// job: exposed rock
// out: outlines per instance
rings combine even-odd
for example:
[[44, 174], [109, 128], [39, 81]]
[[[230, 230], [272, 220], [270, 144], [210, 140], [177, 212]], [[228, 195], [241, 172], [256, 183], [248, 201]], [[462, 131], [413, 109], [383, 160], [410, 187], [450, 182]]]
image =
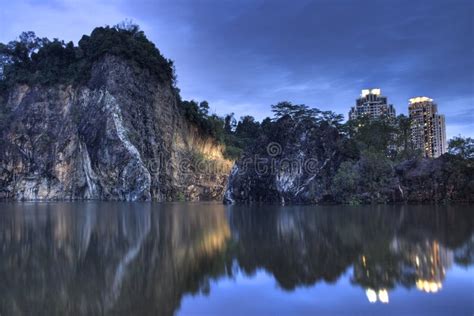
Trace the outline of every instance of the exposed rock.
[[400, 183], [400, 187], [403, 193], [399, 200], [411, 202], [447, 202], [451, 201], [471, 203], [474, 202], [474, 161], [470, 160], [466, 160], [452, 155], [444, 155], [436, 159], [424, 159], [407, 161], [396, 166], [395, 170]]
[[2, 136], [0, 159], [0, 197], [21, 200], [70, 199], [155, 200], [161, 201], [178, 199], [199, 200], [218, 199], [222, 198], [231, 163], [223, 158], [221, 146], [211, 137], [203, 136], [196, 127], [188, 122], [178, 108], [176, 93], [170, 82], [164, 84], [145, 70], [137, 70], [120, 58], [107, 55], [93, 65], [89, 82], [85, 85], [75, 86], [55, 85], [50, 87], [18, 85], [10, 91], [5, 105], [11, 113], [12, 118]]
[[226, 193], [224, 199], [224, 203], [259, 202], [285, 204], [297, 204], [320, 203], [326, 201], [330, 194], [330, 186], [332, 177], [343, 158], [341, 148], [343, 139], [335, 127], [327, 125], [317, 127], [287, 122], [283, 119], [277, 122], [277, 130], [281, 130], [284, 136], [275, 135], [272, 139], [262, 139], [252, 148], [245, 153], [243, 158], [237, 161], [231, 173]]
[[[285, 122], [284, 118], [275, 122], [275, 131], [259, 139], [254, 146], [246, 151], [243, 158], [237, 161], [231, 173], [223, 202], [230, 204], [247, 203], [301, 204], [340, 203], [367, 204], [372, 203], [434, 203], [457, 202], [470, 203], [474, 202], [474, 161], [447, 154], [437, 159], [414, 159], [399, 163], [391, 161], [386, 157], [368, 154], [358, 160], [344, 153], [351, 151], [344, 147], [348, 139], [335, 128], [326, 124], [316, 125], [312, 124], [306, 125], [296, 122]], [[353, 184], [344, 184], [345, 177], [337, 179], [342, 183], [342, 189], [334, 191], [334, 182], [341, 164], [346, 161], [350, 163], [354, 177], [347, 175], [347, 181], [352, 180]]]

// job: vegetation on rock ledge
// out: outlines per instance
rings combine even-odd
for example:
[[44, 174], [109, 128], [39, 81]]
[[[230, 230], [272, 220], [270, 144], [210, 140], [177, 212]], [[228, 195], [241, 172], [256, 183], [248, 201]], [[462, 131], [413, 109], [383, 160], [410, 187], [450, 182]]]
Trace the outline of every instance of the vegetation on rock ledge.
[[96, 27], [89, 36], [84, 35], [76, 47], [72, 42], [66, 43], [58, 39], [51, 40], [37, 37], [34, 32], [25, 32], [20, 35], [18, 40], [4, 44], [0, 43], [0, 82], [4, 89], [16, 84], [42, 85], [65, 84], [81, 84], [88, 80], [93, 63], [106, 54], [110, 54], [123, 58], [131, 63], [131, 65], [141, 69], [146, 69], [159, 78], [163, 82], [170, 82], [174, 83], [175, 79], [173, 62], [163, 57], [153, 43], [147, 39], [143, 31], [136, 25], [129, 23], [122, 23], [112, 27]]

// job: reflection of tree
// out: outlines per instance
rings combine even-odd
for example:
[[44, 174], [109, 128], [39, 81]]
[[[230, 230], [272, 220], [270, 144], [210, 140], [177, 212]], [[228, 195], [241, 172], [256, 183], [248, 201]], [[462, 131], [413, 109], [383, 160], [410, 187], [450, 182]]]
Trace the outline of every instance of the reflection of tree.
[[286, 289], [291, 289], [301, 285], [310, 285], [320, 280], [334, 282], [349, 267], [363, 247], [363, 240], [365, 240], [368, 230], [364, 229], [364, 224], [378, 226], [383, 225], [386, 218], [375, 215], [371, 217], [373, 223], [367, 223], [364, 214], [356, 210], [325, 208], [316, 209], [309, 207], [294, 207], [290, 208], [262, 208], [258, 209], [240, 208], [235, 208], [231, 220], [231, 225], [234, 232], [238, 232], [239, 239], [238, 248], [236, 255], [240, 265], [248, 274], [259, 268], [264, 268], [273, 274], [281, 286]]
[[392, 207], [364, 207], [358, 208], [336, 207], [225, 207], [215, 204], [186, 204], [60, 203], [56, 204], [8, 204], [0, 220], [0, 314], [34, 314], [37, 310], [49, 314], [137, 314], [170, 315], [178, 309], [182, 298], [186, 293], [209, 293], [211, 279], [232, 275], [232, 271], [237, 267], [250, 274], [261, 268], [271, 273], [282, 288], [289, 290], [299, 286], [309, 286], [321, 281], [334, 282], [347, 270], [353, 271], [351, 282], [365, 290], [370, 301], [389, 302], [389, 291], [397, 286], [414, 287], [431, 292], [440, 289], [453, 257], [457, 263], [473, 264], [473, 216], [469, 210], [444, 208]]
[[163, 210], [159, 207], [151, 211], [151, 204], [120, 204], [68, 203], [58, 206], [46, 204], [29, 209], [17, 208], [0, 218], [0, 302], [0, 314], [35, 314], [39, 311], [49, 314], [128, 314], [132, 312], [141, 314], [168, 315], [177, 309], [183, 294], [208, 289], [206, 283], [211, 276], [222, 275], [226, 270], [225, 250], [230, 233], [225, 214], [221, 207], [210, 211], [204, 206], [191, 211], [172, 205]]
[[470, 239], [462, 246], [455, 251], [454, 254], [454, 261], [458, 264], [462, 266], [466, 266], [473, 265], [474, 263], [474, 235], [472, 235]]
[[282, 288], [291, 289], [297, 286], [314, 284], [320, 280], [334, 282], [353, 263], [352, 282], [368, 290], [380, 300], [388, 302], [388, 291], [400, 285], [408, 288], [415, 287], [427, 292], [434, 292], [440, 289], [445, 276], [445, 271], [450, 267], [452, 260], [452, 252], [448, 247], [458, 248], [474, 231], [469, 210], [445, 208], [428, 209], [419, 207], [329, 208], [318, 207], [266, 208], [252, 209], [241, 207], [234, 207], [230, 221], [233, 233], [238, 240], [236, 256], [240, 265], [246, 272], [251, 273], [261, 267], [272, 273]]
[[457, 210], [442, 208], [429, 209], [418, 207], [411, 207], [407, 210], [402, 210], [398, 227], [390, 238], [385, 241], [385, 245], [381, 245], [378, 249], [366, 250], [354, 264], [354, 275], [353, 282], [372, 292], [367, 292], [368, 299], [374, 303], [373, 292], [390, 289], [400, 285], [410, 288], [415, 286], [421, 291], [432, 293], [441, 290], [447, 269], [451, 266], [453, 254], [449, 248], [459, 247], [472, 233], [473, 229], [471, 212], [466, 209], [458, 208]]

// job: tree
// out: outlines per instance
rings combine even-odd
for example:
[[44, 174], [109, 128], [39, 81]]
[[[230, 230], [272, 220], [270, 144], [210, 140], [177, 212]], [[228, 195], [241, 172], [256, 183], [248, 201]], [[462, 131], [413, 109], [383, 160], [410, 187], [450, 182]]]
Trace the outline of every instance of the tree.
[[131, 20], [127, 19], [124, 20], [114, 26], [115, 29], [119, 31], [125, 31], [130, 33], [133, 35], [135, 35], [141, 32], [142, 33], [144, 32], [140, 30], [140, 26], [136, 24]]
[[346, 131], [347, 129], [349, 136], [355, 140], [359, 148], [363, 150], [379, 153], [384, 153], [388, 155], [390, 150], [394, 147], [394, 136], [397, 130], [395, 125], [388, 118], [372, 119], [365, 117], [347, 121]]
[[224, 129], [227, 134], [231, 134], [235, 129], [237, 125], [237, 123], [234, 117], [234, 113], [232, 113], [226, 115], [224, 120], [225, 122]]
[[403, 160], [421, 156], [421, 151], [417, 150], [413, 141], [412, 136], [412, 129], [411, 131], [412, 123], [411, 118], [410, 118], [402, 114], [396, 117], [395, 145], [397, 152], [395, 157], [399, 160]]
[[320, 112], [321, 116], [321, 119], [323, 122], [327, 122], [330, 126], [333, 126], [339, 128], [344, 118], [342, 114], [336, 114], [335, 112], [331, 111], [324, 111]]
[[358, 202], [354, 197], [355, 192], [356, 193], [359, 186], [360, 178], [360, 174], [358, 170], [357, 164], [351, 161], [344, 161], [339, 167], [333, 180], [331, 188], [332, 194], [340, 200], [337, 202], [342, 202], [354, 204], [357, 204]]
[[259, 133], [260, 124], [256, 121], [254, 117], [250, 116], [243, 116], [238, 123], [236, 129], [236, 134], [239, 138], [248, 139], [256, 138], [256, 137]]
[[474, 159], [474, 139], [473, 139], [469, 137], [465, 138], [460, 135], [449, 140], [448, 149], [448, 151], [450, 154], [459, 156], [465, 159]]
[[7, 44], [0, 43], [0, 79], [10, 79], [11, 82], [20, 81], [26, 81], [29, 77], [29, 73], [33, 70], [31, 57], [37, 52], [46, 44], [50, 41], [45, 38], [41, 39], [36, 36], [35, 33], [30, 31], [31, 32], [24, 32], [19, 36], [19, 40], [12, 41]]
[[209, 109], [209, 105], [207, 101], [202, 101], [201, 103], [200, 101], [199, 108], [199, 112], [203, 117], [204, 115], [204, 117], [208, 115]]
[[271, 106], [272, 110], [274, 114], [274, 120], [278, 120], [284, 117], [289, 117], [292, 119], [297, 121], [305, 119], [315, 119], [322, 112], [319, 110], [314, 108], [310, 108], [303, 104], [293, 104], [287, 101], [283, 101]]

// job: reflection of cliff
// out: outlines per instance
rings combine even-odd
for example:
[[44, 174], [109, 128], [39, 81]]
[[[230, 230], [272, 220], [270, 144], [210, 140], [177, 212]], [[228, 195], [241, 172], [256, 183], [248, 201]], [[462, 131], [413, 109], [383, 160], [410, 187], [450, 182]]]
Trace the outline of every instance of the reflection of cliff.
[[[235, 207], [231, 219], [231, 225], [234, 235], [238, 236], [238, 248], [236, 256], [240, 266], [247, 272], [252, 272], [262, 267], [273, 274], [282, 288], [291, 289], [303, 285], [311, 285], [318, 281], [334, 282], [353, 262], [362, 248], [364, 241], [370, 237], [372, 230], [364, 228], [365, 217], [364, 213], [353, 211], [336, 210], [332, 208], [321, 208], [317, 211], [312, 207], [291, 207], [281, 208], [269, 207], [257, 209], [252, 209], [241, 207]], [[391, 217], [372, 215], [373, 222], [367, 224], [375, 227], [387, 225]], [[387, 232], [381, 232], [383, 236]]]
[[192, 290], [196, 291], [202, 288], [204, 277], [211, 268], [208, 264], [217, 253], [222, 253], [230, 234], [224, 212], [204, 209], [194, 213], [173, 206], [164, 210], [151, 210], [151, 204], [96, 204], [92, 203], [76, 204], [62, 203], [24, 206], [10, 211], [0, 218], [0, 292], [0, 314], [33, 314], [43, 310], [45, 314], [82, 314], [86, 315], [126, 313], [142, 307], [138, 304], [148, 300], [147, 308], [142, 314], [170, 314], [178, 307], [182, 295]]
[[131, 314], [170, 315], [179, 307], [182, 296], [187, 293], [205, 292], [209, 290], [209, 279], [223, 275], [230, 264], [225, 255], [228, 241], [230, 237], [230, 230], [223, 210], [220, 205], [196, 205], [190, 209], [177, 203], [155, 213], [152, 237], [147, 240], [140, 255], [131, 267], [120, 296], [116, 305], [111, 311], [112, 314]]
[[370, 302], [389, 303], [389, 291], [399, 285], [409, 288], [416, 287], [425, 292], [433, 293], [440, 290], [446, 273], [453, 261], [452, 248], [459, 248], [474, 233], [473, 216], [469, 210], [444, 208], [430, 209], [414, 207], [336, 208], [291, 207], [272, 209], [268, 208], [252, 209], [235, 207], [231, 219], [232, 232], [238, 240], [236, 256], [241, 267], [250, 273], [259, 268], [263, 268], [274, 275], [280, 286], [286, 289], [291, 289], [303, 285], [310, 285], [321, 280], [328, 282], [334, 282], [353, 264], [352, 284], [363, 287]]
[[250, 274], [259, 269], [264, 269], [273, 275], [277, 283], [287, 291], [299, 286], [310, 286], [322, 281], [335, 283], [345, 271], [352, 271], [351, 282], [365, 291], [370, 302], [389, 302], [390, 291], [397, 287], [416, 288], [432, 293], [440, 290], [444, 279], [453, 261], [467, 265], [472, 264], [474, 226], [470, 210], [440, 208], [427, 211], [413, 207], [338, 208], [334, 207], [267, 207], [253, 208], [234, 206], [227, 208], [217, 204], [88, 203], [26, 204], [3, 204], [0, 222], [0, 315], [35, 314], [38, 310], [47, 314], [170, 315], [178, 310], [183, 295], [210, 292], [210, 280], [232, 275], [236, 268]]

